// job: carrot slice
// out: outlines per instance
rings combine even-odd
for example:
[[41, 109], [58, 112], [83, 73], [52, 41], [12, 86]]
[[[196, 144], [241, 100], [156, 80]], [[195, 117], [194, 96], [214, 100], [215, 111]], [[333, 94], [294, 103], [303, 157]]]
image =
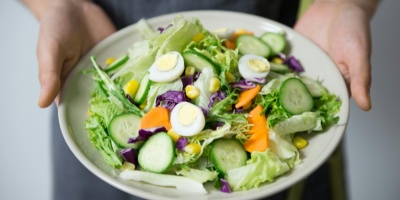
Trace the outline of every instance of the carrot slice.
[[238, 101], [235, 106], [237, 108], [243, 107], [245, 105], [253, 99], [257, 94], [260, 90], [261, 89], [260, 85], [258, 85], [255, 87], [250, 89], [243, 92], [239, 94]]
[[262, 114], [261, 113], [263, 109], [262, 107], [258, 105], [251, 111], [250, 111], [248, 119], [249, 123], [253, 124], [252, 128], [246, 133], [248, 134], [252, 134], [249, 139], [244, 142], [243, 145], [246, 151], [250, 152], [257, 151], [261, 152], [266, 150], [268, 147], [268, 132], [266, 116]]
[[261, 152], [265, 151], [268, 147], [268, 134], [264, 132], [257, 132], [253, 134], [252, 134], [250, 138], [243, 143], [243, 145], [246, 151], [251, 152], [252, 152], [256, 151]]
[[226, 40], [225, 43], [224, 43], [227, 48], [230, 49], [234, 50], [236, 47], [236, 46], [234, 42], [230, 40]]
[[173, 127], [172, 126], [170, 122], [169, 113], [168, 109], [161, 107], [157, 107], [153, 108], [143, 116], [141, 121], [140, 128], [151, 128], [159, 126], [163, 126], [168, 130], [169, 130]]

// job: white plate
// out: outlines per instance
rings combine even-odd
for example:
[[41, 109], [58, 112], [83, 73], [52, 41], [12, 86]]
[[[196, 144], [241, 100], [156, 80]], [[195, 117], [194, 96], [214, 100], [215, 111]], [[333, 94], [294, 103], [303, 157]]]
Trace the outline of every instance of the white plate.
[[[260, 35], [266, 31], [285, 31], [290, 44], [289, 53], [296, 56], [305, 68], [304, 74], [312, 78], [319, 78], [328, 89], [339, 96], [343, 102], [339, 113], [340, 119], [338, 124], [322, 134], [315, 135], [309, 138], [309, 145], [301, 151], [302, 163], [289, 173], [277, 179], [272, 183], [262, 185], [258, 188], [248, 191], [234, 192], [230, 194], [225, 194], [213, 188], [211, 183], [206, 185], [209, 194], [202, 196], [196, 196], [196, 198], [207, 199], [257, 199], [272, 195], [290, 187], [297, 182], [305, 178], [321, 166], [329, 157], [338, 145], [346, 128], [349, 112], [349, 97], [345, 83], [340, 73], [332, 61], [321, 49], [304, 37], [288, 27], [268, 19], [241, 13], [222, 11], [192, 11], [188, 12], [174, 13], [149, 19], [148, 21], [153, 28], [164, 27], [172, 22], [174, 17], [181, 14], [187, 19], [193, 17], [199, 18], [202, 24], [209, 30], [224, 27], [235, 29], [242, 28], [253, 31], [255, 35]], [[69, 147], [77, 158], [94, 174], [111, 185], [133, 195], [148, 199], [189, 199], [188, 194], [173, 188], [160, 187], [140, 182], [126, 181], [120, 179], [113, 173], [113, 169], [104, 162], [99, 152], [92, 146], [84, 129], [84, 122], [87, 117], [89, 95], [93, 88], [91, 77], [80, 74], [81, 70], [91, 66], [89, 56], [96, 55], [98, 63], [104, 63], [108, 57], [123, 55], [134, 42], [143, 39], [133, 26], [129, 26], [105, 39], [97, 45], [81, 59], [68, 78], [63, 88], [59, 109], [59, 121], [63, 135]]]

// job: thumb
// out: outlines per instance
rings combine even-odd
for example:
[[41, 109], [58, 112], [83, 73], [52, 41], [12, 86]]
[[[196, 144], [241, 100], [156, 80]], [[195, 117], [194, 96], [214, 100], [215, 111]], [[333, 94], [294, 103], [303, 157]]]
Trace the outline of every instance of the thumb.
[[50, 106], [56, 97], [60, 90], [60, 79], [61, 67], [63, 60], [59, 43], [51, 37], [46, 37], [42, 34], [40, 34], [37, 47], [37, 54], [39, 69], [39, 80], [41, 88], [40, 95], [38, 101], [38, 107], [44, 108]]

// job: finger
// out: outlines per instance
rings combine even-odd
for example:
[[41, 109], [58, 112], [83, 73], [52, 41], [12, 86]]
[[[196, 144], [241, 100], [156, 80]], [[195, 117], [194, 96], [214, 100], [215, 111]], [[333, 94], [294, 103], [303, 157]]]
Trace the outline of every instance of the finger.
[[353, 98], [357, 104], [362, 110], [367, 111], [371, 109], [371, 99], [370, 95], [371, 77], [371, 65], [370, 60], [368, 56], [361, 56], [358, 60], [356, 56], [352, 60], [355, 62], [351, 63], [350, 61], [349, 71], [350, 69], [350, 84], [351, 94]]
[[38, 43], [37, 48], [37, 53], [39, 69], [39, 80], [41, 88], [40, 95], [38, 101], [38, 106], [42, 108], [48, 107], [52, 103], [59, 92], [60, 88], [60, 78], [62, 59], [60, 51], [60, 47], [56, 41], [50, 37], [46, 37], [45, 34], [40, 34]]

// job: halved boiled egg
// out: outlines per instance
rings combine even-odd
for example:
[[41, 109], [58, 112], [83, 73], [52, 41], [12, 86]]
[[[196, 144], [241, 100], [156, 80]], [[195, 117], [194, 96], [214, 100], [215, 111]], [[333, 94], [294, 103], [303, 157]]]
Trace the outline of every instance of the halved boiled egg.
[[172, 129], [178, 134], [182, 136], [192, 136], [197, 134], [202, 131], [205, 125], [205, 118], [203, 113], [201, 109], [195, 105], [187, 102], [181, 102], [175, 106], [171, 113], [171, 118], [170, 116], [171, 121]]
[[148, 77], [151, 81], [156, 82], [170, 82], [180, 77], [184, 70], [184, 61], [182, 55], [178, 52], [174, 51], [165, 54], [157, 58], [153, 64], [151, 66], [148, 71], [150, 72]]
[[265, 78], [268, 74], [270, 70], [270, 64], [267, 59], [261, 56], [256, 55], [252, 54], [247, 54], [245, 55], [244, 55], [239, 59], [238, 66], [239, 71], [242, 77], [248, 80], [253, 81], [257, 81], [257, 79], [261, 78]]

